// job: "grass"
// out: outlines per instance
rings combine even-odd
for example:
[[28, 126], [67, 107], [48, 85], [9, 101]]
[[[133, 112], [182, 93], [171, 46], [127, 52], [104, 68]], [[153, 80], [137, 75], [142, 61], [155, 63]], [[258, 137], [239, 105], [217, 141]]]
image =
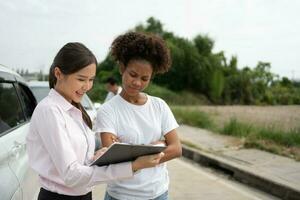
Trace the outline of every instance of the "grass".
[[267, 151], [273, 153], [293, 158], [299, 161], [300, 159], [300, 129], [292, 129], [288, 131], [282, 130], [272, 127], [267, 128], [265, 127], [255, 127], [251, 125], [244, 123], [239, 122], [235, 119], [231, 119], [229, 123], [225, 124], [224, 128], [219, 132], [222, 134], [234, 136], [244, 138], [245, 144], [244, 142], [244, 147], [249, 148], [255, 148]]
[[[216, 124], [210, 115], [202, 111], [196, 110], [191, 107], [183, 106], [170, 106], [173, 112], [175, 117], [179, 123], [181, 123], [193, 126], [210, 130], [216, 133], [238, 137], [244, 140], [244, 148], [255, 148], [281, 155], [293, 158], [300, 161], [300, 128], [287, 130], [282, 130], [277, 127], [262, 127], [251, 124], [239, 122], [236, 118], [231, 118], [229, 122], [225, 123], [222, 128], [216, 126]], [[191, 144], [187, 145], [190, 146]]]
[[[260, 127], [275, 128], [287, 131], [299, 128], [300, 114], [300, 106], [243, 106], [239, 105], [221, 106], [210, 106], [203, 105], [199, 106], [193, 106], [194, 111], [195, 110], [199, 110], [208, 114], [219, 127], [217, 128], [223, 128], [225, 124], [233, 118], [238, 119], [238, 121], [244, 123]], [[188, 106], [191, 108], [192, 106]]]
[[225, 124], [224, 128], [222, 129], [220, 133], [227, 135], [237, 136], [240, 137], [249, 138], [249, 140], [264, 140], [273, 142], [275, 144], [281, 145], [287, 147], [300, 147], [300, 129], [294, 129], [287, 131], [281, 130], [277, 128], [272, 127], [268, 128], [264, 127], [263, 128], [259, 127], [255, 127], [252, 125], [247, 125], [249, 124], [239, 122], [235, 119], [231, 119], [229, 123]]
[[275, 142], [276, 143], [289, 147], [294, 147], [292, 146], [299, 147], [300, 147], [300, 129], [293, 129], [288, 131], [284, 131], [271, 128], [272, 129], [270, 129], [263, 128], [258, 130], [258, 135], [260, 135], [262, 139], [267, 139]]
[[245, 141], [244, 146], [246, 148], [254, 148], [259, 149], [273, 153], [284, 156], [292, 158], [296, 160], [296, 161], [300, 161], [300, 148], [294, 147], [287, 147], [280, 145], [274, 143], [274, 142], [263, 140], [254, 140], [248, 139], [250, 140]]
[[227, 125], [226, 123], [223, 129], [220, 133], [225, 134], [223, 135], [228, 135], [240, 137], [246, 137], [252, 133], [253, 131], [253, 127], [250, 125], [239, 123], [234, 117]]
[[172, 111], [178, 123], [183, 123], [189, 125], [198, 127], [206, 129], [210, 129], [210, 130], [214, 128], [214, 125], [209, 115], [203, 112], [186, 109], [174, 106], [171, 106]]

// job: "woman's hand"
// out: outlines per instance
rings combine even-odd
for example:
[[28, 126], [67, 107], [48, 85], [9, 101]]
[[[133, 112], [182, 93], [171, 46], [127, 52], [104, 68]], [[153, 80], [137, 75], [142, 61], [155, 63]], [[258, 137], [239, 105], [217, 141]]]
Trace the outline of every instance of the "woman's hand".
[[105, 153], [108, 148], [106, 147], [104, 147], [95, 152], [93, 159], [94, 160], [95, 160]]
[[122, 141], [119, 139], [121, 138], [114, 136], [116, 135], [111, 135], [111, 141], [114, 143]]
[[156, 154], [150, 155], [138, 157], [135, 161], [132, 162], [132, 169], [134, 172], [141, 169], [153, 167], [159, 164], [160, 163], [160, 159], [164, 156], [164, 153], [162, 152], [158, 154]]

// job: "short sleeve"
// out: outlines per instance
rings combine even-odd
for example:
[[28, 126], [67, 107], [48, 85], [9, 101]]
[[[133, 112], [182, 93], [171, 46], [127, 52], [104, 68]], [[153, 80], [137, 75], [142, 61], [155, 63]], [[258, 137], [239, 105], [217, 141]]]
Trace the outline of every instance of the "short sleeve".
[[108, 106], [103, 106], [101, 107], [100, 107], [97, 113], [97, 116], [95, 126], [95, 132], [98, 133], [107, 132], [115, 134], [117, 133], [116, 128], [116, 117], [115, 117], [112, 109]]
[[179, 126], [170, 108], [164, 100], [161, 100], [160, 104], [162, 115], [162, 121], [161, 126], [163, 135], [164, 135], [173, 130], [179, 127]]

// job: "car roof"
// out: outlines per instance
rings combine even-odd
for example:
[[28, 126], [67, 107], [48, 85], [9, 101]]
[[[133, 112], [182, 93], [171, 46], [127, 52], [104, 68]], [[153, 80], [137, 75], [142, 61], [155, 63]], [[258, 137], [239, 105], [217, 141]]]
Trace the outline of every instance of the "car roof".
[[0, 80], [3, 79], [1, 80], [12, 82], [18, 82], [16, 81], [20, 82], [25, 83], [25, 79], [23, 78], [17, 73], [5, 66], [1, 64], [0, 65]]
[[5, 65], [0, 64], [0, 71], [3, 72], [10, 73], [16, 75], [17, 76], [21, 76], [19, 74], [5, 66]]
[[49, 82], [47, 81], [31, 81], [27, 83], [29, 84], [28, 85], [31, 87], [49, 87]]

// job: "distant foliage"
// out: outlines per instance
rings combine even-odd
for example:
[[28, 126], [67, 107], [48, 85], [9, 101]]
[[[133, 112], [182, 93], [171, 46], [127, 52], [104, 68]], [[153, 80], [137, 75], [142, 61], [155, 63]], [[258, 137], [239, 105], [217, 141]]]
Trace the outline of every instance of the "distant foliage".
[[[181, 92], [187, 91], [204, 96], [211, 102], [217, 104], [273, 104], [300, 104], [300, 83], [292, 81], [285, 77], [281, 79], [270, 71], [272, 65], [267, 62], [258, 62], [254, 69], [247, 66], [238, 70], [238, 61], [237, 56], [233, 56], [228, 60], [225, 56], [223, 51], [219, 52], [213, 52], [214, 42], [208, 35], [199, 34], [192, 40], [180, 37], [171, 32], [165, 31], [161, 22], [151, 16], [145, 24], [139, 24], [132, 30], [144, 32], [150, 32], [159, 35], [165, 39], [170, 49], [172, 58], [172, 66], [169, 72], [165, 74], [155, 76], [153, 82], [158, 85], [165, 87], [173, 91]], [[120, 80], [120, 76], [117, 66], [109, 54], [97, 67], [99, 83], [103, 82], [108, 76], [114, 76]]]
[[184, 91], [176, 92], [170, 90], [164, 87], [159, 86], [155, 84], [150, 84], [150, 85], [145, 91], [146, 93], [150, 95], [159, 97], [166, 101], [168, 104], [173, 105], [194, 105], [205, 104], [209, 104], [209, 103], [208, 99], [204, 96], [200, 94], [198, 94], [192, 93], [188, 91]]
[[88, 92], [88, 96], [90, 97], [93, 102], [99, 102], [103, 103], [107, 94], [107, 92], [105, 88], [105, 85], [103, 84], [94, 84], [93, 89]]

